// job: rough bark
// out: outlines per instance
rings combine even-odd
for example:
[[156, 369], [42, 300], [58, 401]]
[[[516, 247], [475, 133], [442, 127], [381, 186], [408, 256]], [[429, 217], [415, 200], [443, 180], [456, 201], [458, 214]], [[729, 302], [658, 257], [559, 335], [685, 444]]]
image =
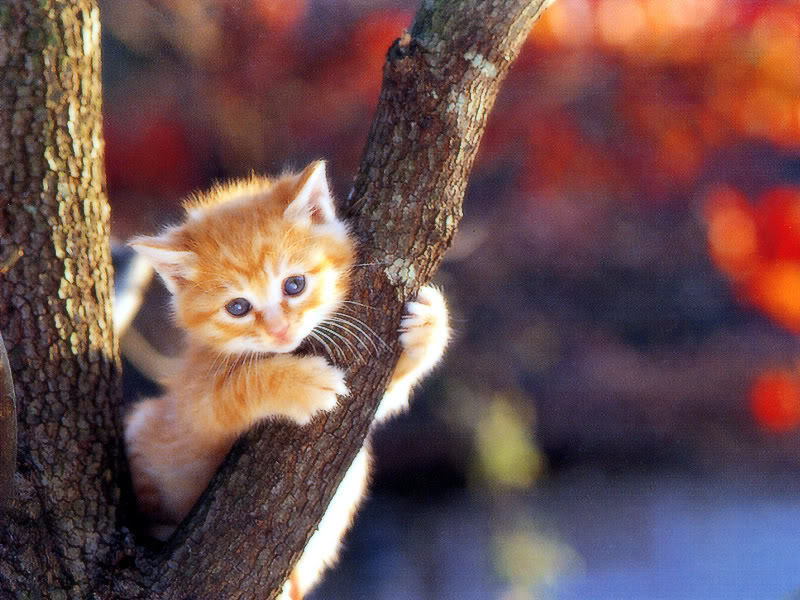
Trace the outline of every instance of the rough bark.
[[99, 576], [114, 559], [120, 500], [115, 478], [121, 457], [114, 408], [118, 403], [119, 372], [110, 319], [109, 208], [105, 198], [102, 153], [99, 34], [98, 10], [93, 1], [9, 0], [0, 4], [0, 264], [0, 322], [15, 383], [18, 418], [18, 457], [14, 496], [0, 526], [0, 597], [54, 597], [66, 593], [73, 597], [88, 597]]
[[389, 344], [366, 364], [350, 363], [352, 397], [305, 429], [273, 423], [249, 432], [235, 447], [199, 503], [167, 546], [157, 551], [133, 545], [120, 517], [120, 490], [126, 490], [127, 475], [120, 466], [119, 423], [116, 413], [118, 366], [109, 315], [108, 209], [103, 192], [97, 10], [92, 0], [13, 0], [0, 5], [0, 252], [0, 265], [9, 265], [0, 279], [0, 329], [6, 337], [19, 401], [19, 456], [15, 498], [0, 527], [0, 597], [207, 598], [274, 598], [321, 517], [344, 472], [363, 443], [398, 352], [395, 335], [403, 304], [431, 276], [449, 245], [461, 214], [461, 200], [487, 117], [500, 83], [542, 7], [542, 0], [425, 0], [409, 33], [390, 48], [377, 114], [347, 209], [362, 244], [362, 266], [355, 275], [356, 300], [365, 306], [355, 313]]

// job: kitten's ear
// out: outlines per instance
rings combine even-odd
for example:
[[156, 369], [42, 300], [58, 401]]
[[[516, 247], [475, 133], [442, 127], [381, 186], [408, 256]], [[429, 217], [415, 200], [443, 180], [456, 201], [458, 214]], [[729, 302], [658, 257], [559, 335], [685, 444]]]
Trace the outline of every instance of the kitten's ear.
[[305, 168], [298, 177], [298, 188], [295, 196], [284, 212], [284, 216], [290, 220], [320, 224], [333, 223], [338, 221], [335, 211], [334, 202], [328, 186], [324, 161], [315, 161]]
[[195, 253], [177, 247], [168, 232], [162, 236], [154, 237], [143, 236], [132, 239], [128, 244], [137, 252], [148, 259], [162, 278], [170, 293], [175, 294], [181, 282], [192, 279], [194, 275], [197, 257]]

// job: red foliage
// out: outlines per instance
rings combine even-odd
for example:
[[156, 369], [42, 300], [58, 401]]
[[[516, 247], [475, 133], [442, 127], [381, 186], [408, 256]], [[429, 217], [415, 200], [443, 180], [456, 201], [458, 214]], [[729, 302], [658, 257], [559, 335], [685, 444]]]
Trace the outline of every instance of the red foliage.
[[[751, 204], [741, 192], [727, 187], [714, 190], [706, 199], [706, 214], [708, 221], [708, 238], [710, 254], [716, 265], [731, 278], [742, 299], [754, 306], [794, 333], [800, 333], [800, 188], [779, 186], [764, 191], [755, 204]], [[800, 383], [797, 373], [781, 370], [770, 370], [759, 375], [750, 391], [751, 412], [758, 423], [771, 431], [780, 432], [795, 428], [800, 422]]]
[[106, 145], [105, 159], [109, 190], [111, 194], [121, 191], [157, 194], [168, 197], [176, 197], [188, 193], [198, 182], [196, 157], [192, 151], [187, 132], [181, 121], [167, 113], [150, 113], [133, 128], [130, 123], [122, 123], [116, 118], [106, 118], [104, 125]]
[[706, 200], [709, 252], [716, 265], [732, 279], [743, 298], [792, 331], [800, 334], [800, 188], [781, 186], [763, 192], [756, 203], [751, 205], [742, 193], [727, 187], [714, 190]]
[[777, 261], [785, 261], [800, 262], [800, 189], [792, 187], [781, 186], [766, 191], [760, 198], [759, 208], [760, 228], [763, 232], [762, 243], [764, 254]]
[[800, 425], [800, 382], [796, 373], [785, 370], [771, 370], [763, 373], [758, 377], [752, 388], [750, 396], [750, 406], [754, 417], [758, 424], [771, 431], [777, 433], [785, 432], [793, 429]]

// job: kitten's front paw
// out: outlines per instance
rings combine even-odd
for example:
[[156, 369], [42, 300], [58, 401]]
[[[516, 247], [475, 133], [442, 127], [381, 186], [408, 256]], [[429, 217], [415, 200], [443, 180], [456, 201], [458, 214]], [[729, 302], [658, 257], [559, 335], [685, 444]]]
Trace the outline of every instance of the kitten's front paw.
[[419, 291], [416, 300], [407, 303], [405, 309], [406, 314], [400, 322], [400, 342], [404, 346], [396, 374], [401, 377], [413, 373], [415, 379], [430, 369], [441, 359], [450, 335], [448, 313], [443, 295], [434, 286], [424, 286]]
[[332, 410], [337, 404], [337, 396], [347, 397], [350, 393], [345, 382], [344, 371], [329, 364], [323, 357], [315, 356], [303, 357], [301, 373], [298, 377], [296, 408], [290, 416], [299, 424], [303, 425], [309, 422], [316, 412]]

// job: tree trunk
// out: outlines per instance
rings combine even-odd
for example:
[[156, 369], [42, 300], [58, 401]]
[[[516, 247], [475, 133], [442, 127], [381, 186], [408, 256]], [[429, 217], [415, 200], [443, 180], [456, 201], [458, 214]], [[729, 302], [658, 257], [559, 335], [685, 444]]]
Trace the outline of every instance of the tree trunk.
[[431, 277], [449, 245], [461, 215], [461, 200], [483, 130], [499, 85], [542, 7], [543, 0], [425, 0], [409, 33], [390, 48], [378, 109], [353, 192], [345, 206], [362, 247], [361, 265], [354, 277], [355, 299], [365, 307], [355, 313], [389, 345], [366, 365], [349, 356], [351, 396], [340, 408], [303, 429], [273, 422], [244, 435], [188, 518], [165, 548], [155, 551], [134, 544], [125, 526], [128, 476], [122, 465], [118, 413], [118, 361], [110, 324], [108, 234], [108, 209], [103, 190], [97, 7], [92, 0], [12, 0], [0, 6], [0, 202], [0, 329], [6, 338], [18, 399], [19, 454], [14, 496], [0, 524], [0, 596], [58, 598], [274, 598], [321, 517], [340, 480], [364, 440], [399, 351], [395, 337], [404, 301]]
[[14, 495], [0, 525], [0, 598], [11, 598], [30, 593], [30, 597], [88, 597], [116, 553], [120, 497], [118, 485], [121, 451], [116, 408], [119, 404], [119, 364], [111, 328], [109, 232], [109, 210], [104, 190], [98, 10], [93, 1], [8, 0], [0, 5], [0, 265], [0, 323], [15, 383], [18, 419], [18, 454]]

